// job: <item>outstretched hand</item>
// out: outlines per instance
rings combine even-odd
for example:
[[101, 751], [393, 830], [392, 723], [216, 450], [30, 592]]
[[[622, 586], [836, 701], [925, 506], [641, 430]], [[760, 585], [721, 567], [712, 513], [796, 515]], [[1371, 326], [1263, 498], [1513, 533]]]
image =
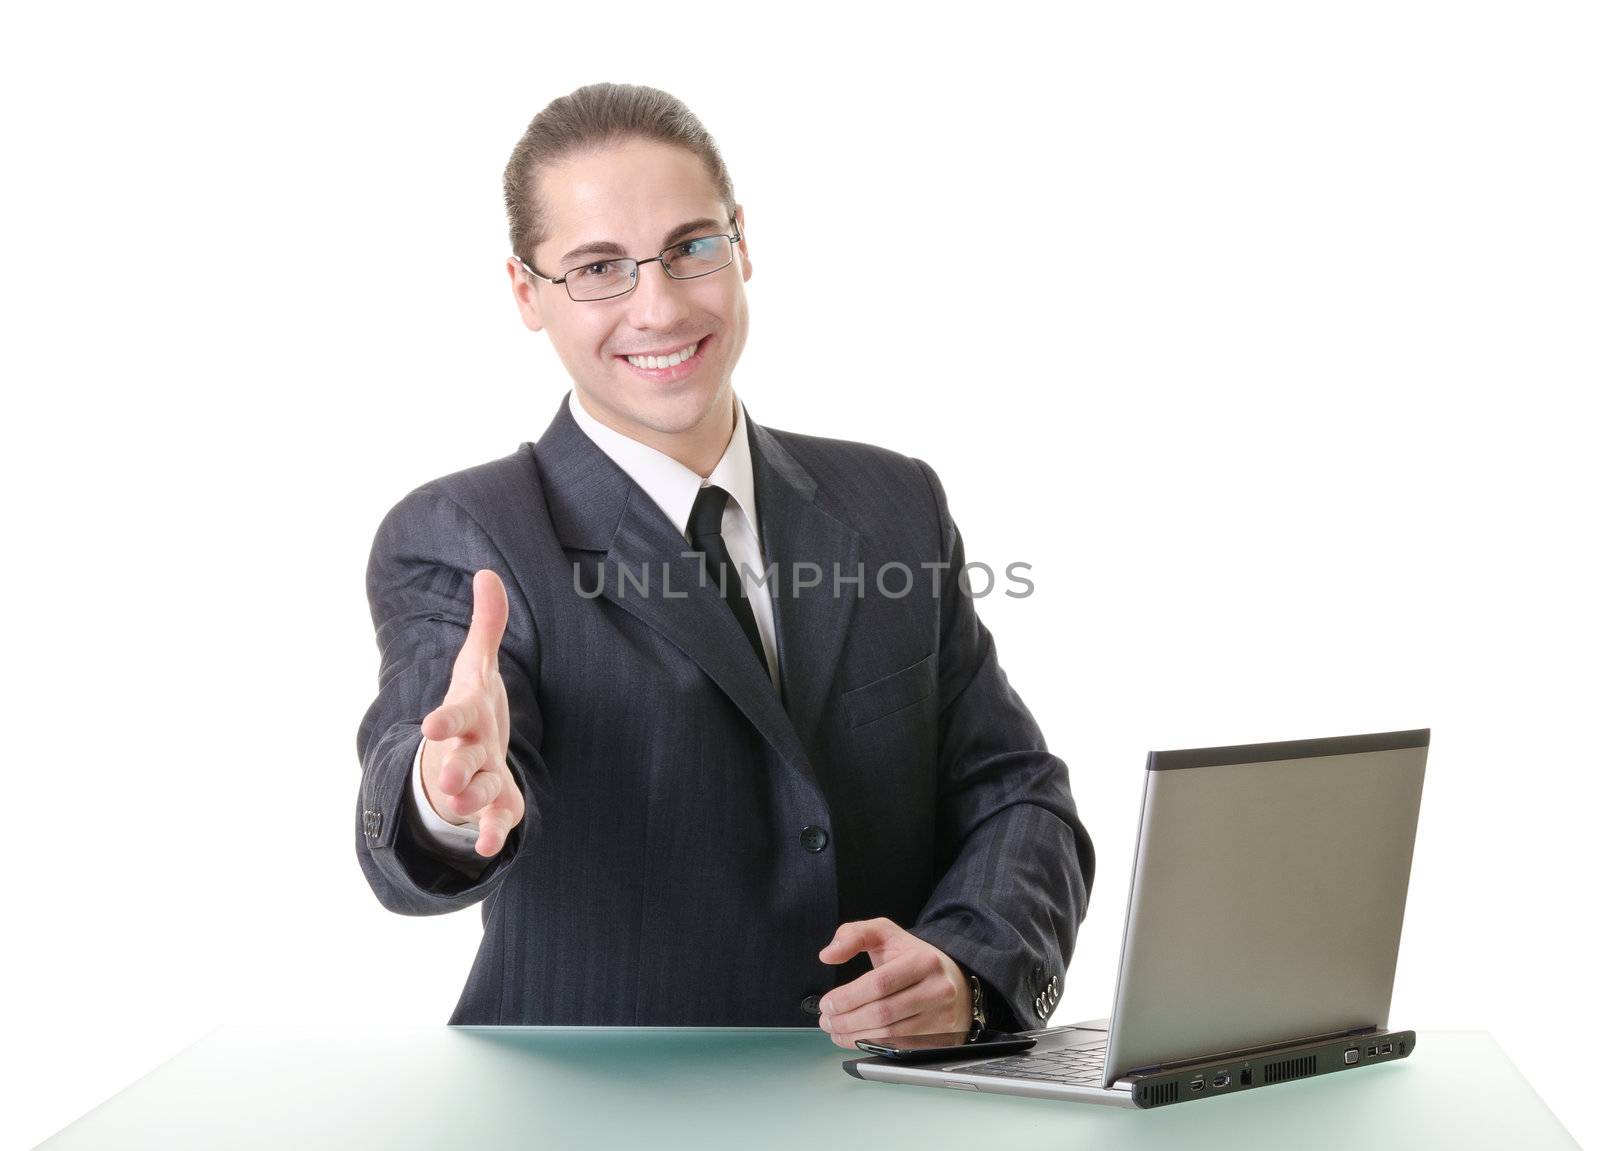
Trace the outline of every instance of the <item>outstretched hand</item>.
[[443, 703], [422, 719], [421, 730], [425, 738], [421, 768], [424, 790], [433, 809], [447, 821], [461, 826], [476, 820], [479, 833], [474, 850], [490, 858], [502, 849], [512, 829], [524, 818], [524, 798], [506, 763], [510, 734], [509, 707], [497, 657], [508, 619], [508, 603], [502, 579], [492, 569], [480, 569], [473, 577], [473, 613], [468, 633], [454, 663], [451, 682]]

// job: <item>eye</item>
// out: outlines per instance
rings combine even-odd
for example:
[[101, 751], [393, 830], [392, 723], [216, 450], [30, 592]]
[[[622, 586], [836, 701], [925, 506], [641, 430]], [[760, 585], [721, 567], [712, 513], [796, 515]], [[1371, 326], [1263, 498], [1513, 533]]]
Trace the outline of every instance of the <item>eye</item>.
[[592, 263], [580, 269], [580, 275], [587, 276], [602, 276], [608, 274], [612, 268], [611, 262], [603, 262]]
[[710, 244], [710, 239], [701, 238], [678, 244], [678, 253], [685, 256], [692, 256], [702, 253]]

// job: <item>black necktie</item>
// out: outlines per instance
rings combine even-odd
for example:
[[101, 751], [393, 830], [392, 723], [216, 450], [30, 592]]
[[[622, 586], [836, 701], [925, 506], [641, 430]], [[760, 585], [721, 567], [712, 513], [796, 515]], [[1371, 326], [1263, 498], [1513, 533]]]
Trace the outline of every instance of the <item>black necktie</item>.
[[747, 600], [735, 565], [731, 559], [722, 535], [722, 519], [730, 493], [715, 484], [700, 487], [690, 514], [688, 530], [692, 547], [703, 554], [707, 577], [719, 591], [738, 621], [764, 669], [771, 674], [753, 612]]

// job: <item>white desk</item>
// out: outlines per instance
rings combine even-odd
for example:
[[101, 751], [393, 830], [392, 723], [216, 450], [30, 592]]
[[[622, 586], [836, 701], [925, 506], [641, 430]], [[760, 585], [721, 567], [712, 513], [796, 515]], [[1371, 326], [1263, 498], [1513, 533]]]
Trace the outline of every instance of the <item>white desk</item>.
[[814, 1029], [454, 1028], [439, 1026], [364, 1030], [221, 1027], [41, 1145], [53, 1151], [75, 1148], [229, 1149], [398, 1148], [795, 1148], [800, 1149], [950, 1147], [987, 1151], [1179, 1148], [1192, 1151], [1424, 1148], [1523, 1151], [1577, 1146], [1495, 1042], [1483, 1032], [1419, 1032], [1415, 1055], [1395, 1063], [1146, 1112], [860, 1081], [840, 1069], [847, 1054]]

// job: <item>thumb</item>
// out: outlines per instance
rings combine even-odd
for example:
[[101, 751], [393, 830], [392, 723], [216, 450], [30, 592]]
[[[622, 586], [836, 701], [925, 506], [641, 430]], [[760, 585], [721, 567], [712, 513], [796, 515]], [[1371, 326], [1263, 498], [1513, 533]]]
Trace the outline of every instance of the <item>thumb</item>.
[[508, 602], [503, 583], [497, 573], [491, 569], [479, 569], [473, 577], [474, 606], [470, 627], [461, 651], [461, 659], [487, 683], [498, 664], [498, 648], [503, 638], [508, 616]]

